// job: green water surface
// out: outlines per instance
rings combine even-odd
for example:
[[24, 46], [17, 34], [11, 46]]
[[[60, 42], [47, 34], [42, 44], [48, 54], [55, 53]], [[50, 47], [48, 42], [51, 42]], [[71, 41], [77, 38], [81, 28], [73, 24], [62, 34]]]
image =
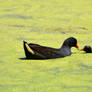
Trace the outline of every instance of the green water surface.
[[84, 45], [91, 45], [92, 47], [92, 0], [40, 0], [0, 0], [0, 92], [92, 92], [92, 54], [86, 54], [77, 50], [74, 48], [72, 48], [73, 55], [64, 58], [45, 60], [25, 60], [23, 59], [25, 56], [23, 48], [23, 40], [29, 42], [51, 47], [58, 48], [60, 47], [65, 39], [71, 36], [75, 37], [78, 39], [78, 43], [81, 49]]

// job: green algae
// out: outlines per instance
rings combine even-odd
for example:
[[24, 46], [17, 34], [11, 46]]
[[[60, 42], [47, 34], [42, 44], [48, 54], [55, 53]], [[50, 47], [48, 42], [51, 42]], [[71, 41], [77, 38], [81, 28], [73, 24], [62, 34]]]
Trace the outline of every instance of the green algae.
[[73, 47], [72, 50], [73, 54], [71, 56], [63, 58], [46, 60], [27, 60], [21, 59], [25, 57], [23, 49], [23, 42], [21, 41], [25, 40], [30, 43], [30, 42], [52, 47], [59, 48], [62, 44], [65, 39], [71, 36], [75, 37], [78, 39], [78, 43], [81, 49], [84, 45], [91, 45], [92, 47], [92, 26], [91, 28], [92, 20], [92, 1], [90, 0], [82, 0], [78, 1], [70, 0], [71, 1], [65, 0], [61, 1], [61, 0], [17, 0], [10, 0], [6, 1], [2, 0], [0, 2], [0, 92], [53, 92], [86, 92], [92, 92], [92, 61], [91, 63], [92, 58], [92, 54], [86, 54], [77, 50]]

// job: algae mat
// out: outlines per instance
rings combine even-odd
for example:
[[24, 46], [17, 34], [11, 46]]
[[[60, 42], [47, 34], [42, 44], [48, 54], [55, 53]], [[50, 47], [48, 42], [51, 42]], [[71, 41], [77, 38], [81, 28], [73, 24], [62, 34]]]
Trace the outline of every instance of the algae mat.
[[45, 60], [24, 60], [23, 58], [25, 57], [23, 49], [23, 43], [22, 41], [24, 40], [28, 42], [36, 43], [47, 46], [58, 48], [60, 47], [65, 39], [71, 36], [75, 37], [78, 39], [78, 43], [81, 49], [84, 45], [91, 45], [92, 47], [92, 0], [79, 0], [81, 1], [73, 0], [0, 0], [0, 92], [92, 92], [92, 54], [85, 54], [84, 52], [80, 52], [74, 48], [72, 48], [73, 55], [64, 58]]

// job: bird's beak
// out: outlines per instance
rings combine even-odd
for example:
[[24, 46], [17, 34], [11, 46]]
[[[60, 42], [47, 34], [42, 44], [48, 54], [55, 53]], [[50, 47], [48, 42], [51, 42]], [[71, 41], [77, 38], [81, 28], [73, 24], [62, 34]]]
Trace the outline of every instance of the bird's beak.
[[82, 48], [81, 51], [84, 51], [84, 48]]
[[76, 48], [79, 49], [78, 43], [77, 45], [76, 43]]

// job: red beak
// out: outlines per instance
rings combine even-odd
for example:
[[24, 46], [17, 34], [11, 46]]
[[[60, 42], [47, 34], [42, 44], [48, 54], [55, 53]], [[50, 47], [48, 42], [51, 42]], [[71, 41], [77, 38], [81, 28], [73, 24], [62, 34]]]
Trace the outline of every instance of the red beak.
[[84, 48], [80, 49], [83, 51], [84, 51]]
[[76, 43], [76, 48], [79, 49], [79, 47]]

